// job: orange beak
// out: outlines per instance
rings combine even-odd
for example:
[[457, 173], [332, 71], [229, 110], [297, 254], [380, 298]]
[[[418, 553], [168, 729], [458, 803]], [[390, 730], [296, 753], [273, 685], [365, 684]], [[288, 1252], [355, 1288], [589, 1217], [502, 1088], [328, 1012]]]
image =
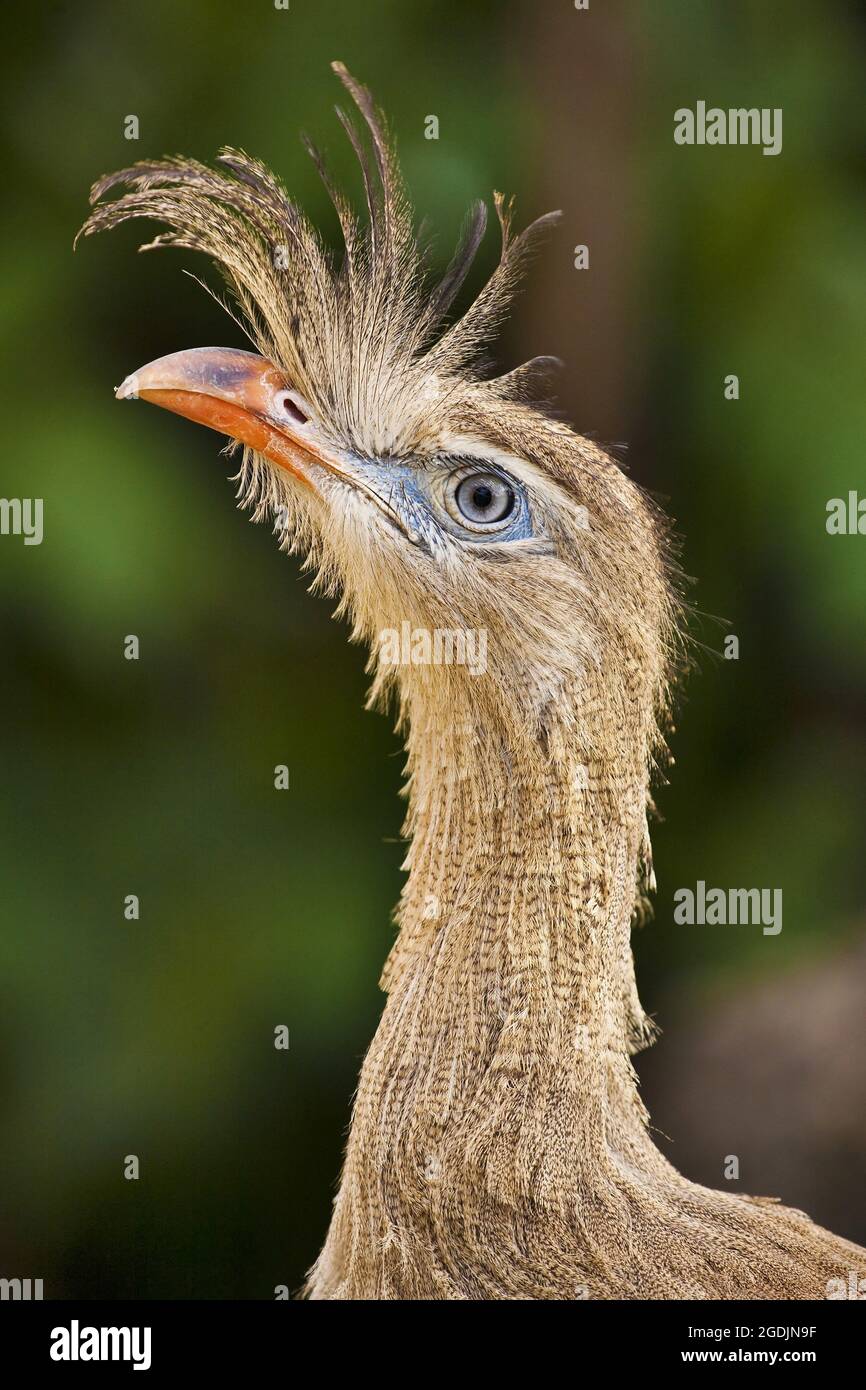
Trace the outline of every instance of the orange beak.
[[317, 431], [305, 402], [295, 393], [279, 369], [256, 353], [233, 349], [212, 347], [186, 350], [157, 359], [128, 376], [115, 393], [118, 399], [143, 399], [231, 437], [257, 451], [316, 491], [315, 477], [318, 469], [345, 476], [335, 461], [328, 458], [316, 437]]

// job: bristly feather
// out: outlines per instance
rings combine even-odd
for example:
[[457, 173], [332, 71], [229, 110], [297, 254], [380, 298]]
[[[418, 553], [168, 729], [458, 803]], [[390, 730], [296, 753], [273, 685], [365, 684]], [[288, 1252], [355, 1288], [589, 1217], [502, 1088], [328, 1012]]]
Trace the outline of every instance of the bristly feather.
[[[304, 141], [337, 211], [344, 244], [342, 259], [334, 257], [269, 168], [242, 151], [225, 147], [218, 156], [219, 169], [181, 157], [141, 162], [99, 179], [90, 191], [93, 209], [78, 236], [106, 230], [135, 217], [152, 218], [170, 227], [140, 249], [174, 246], [205, 253], [220, 267], [259, 351], [279, 365], [340, 442], [369, 453], [396, 454], [409, 450], [437, 382], [446, 393], [456, 378], [466, 382], [480, 374], [479, 359], [508, 306], [531, 239], [560, 214], [543, 216], [515, 237], [510, 233], [511, 205], [494, 195], [502, 236], [500, 262], [474, 302], [443, 332], [443, 321], [462, 286], [483, 238], [488, 214], [482, 201], [473, 204], [451, 262], [438, 284], [432, 283], [428, 256], [418, 237], [388, 129], [370, 94], [339, 62], [332, 65], [364, 121], [372, 154], [349, 115], [336, 108], [362, 169], [367, 205], [367, 220], [362, 224], [329, 175], [321, 155], [308, 139]], [[501, 393], [506, 397], [519, 378], [502, 377]], [[126, 189], [113, 201], [100, 201], [116, 189]]]

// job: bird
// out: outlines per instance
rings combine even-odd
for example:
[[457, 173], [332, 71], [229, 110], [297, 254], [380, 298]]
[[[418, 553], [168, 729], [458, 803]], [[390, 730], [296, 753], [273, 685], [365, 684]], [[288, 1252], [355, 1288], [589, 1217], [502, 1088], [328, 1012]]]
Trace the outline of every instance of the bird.
[[341, 247], [333, 251], [264, 163], [236, 148], [223, 148], [213, 166], [180, 156], [136, 164], [97, 180], [80, 237], [141, 217], [165, 227], [148, 245], [205, 253], [225, 280], [225, 305], [253, 349], [206, 347], [176, 351], [130, 373], [115, 395], [144, 400], [221, 432], [241, 454], [236, 476], [239, 504], [272, 525], [282, 550], [296, 554], [369, 652], [370, 704], [392, 710], [406, 749], [406, 876], [395, 915], [397, 932], [380, 981], [387, 1001], [360, 1073], [341, 1175], [326, 1240], [301, 1293], [312, 1300], [617, 1300], [825, 1298], [835, 1283], [866, 1274], [866, 1252], [774, 1199], [708, 1189], [682, 1177], [654, 1145], [632, 1058], [657, 1032], [639, 999], [630, 937], [655, 888], [649, 830], [656, 784], [668, 767], [671, 712], [687, 663], [687, 615], [672, 523], [613, 456], [538, 399], [548, 358], [496, 374], [486, 355], [554, 212], [515, 232], [513, 200], [493, 194], [502, 247], [493, 271], [468, 305], [459, 298], [487, 229], [486, 201], [471, 205], [448, 267], [437, 275], [426, 236], [417, 228], [387, 121], [367, 88], [334, 62], [352, 106], [335, 110], [361, 166], [362, 212], [336, 184], [318, 147], [303, 137], [340, 220]]

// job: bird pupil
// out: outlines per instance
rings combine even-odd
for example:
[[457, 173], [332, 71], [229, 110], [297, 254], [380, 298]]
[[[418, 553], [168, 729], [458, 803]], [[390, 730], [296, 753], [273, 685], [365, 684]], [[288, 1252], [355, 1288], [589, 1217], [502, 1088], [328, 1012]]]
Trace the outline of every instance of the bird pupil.
[[482, 484], [477, 486], [473, 492], [473, 502], [480, 510], [484, 510], [490, 506], [493, 500], [493, 496], [492, 489], [487, 485]]

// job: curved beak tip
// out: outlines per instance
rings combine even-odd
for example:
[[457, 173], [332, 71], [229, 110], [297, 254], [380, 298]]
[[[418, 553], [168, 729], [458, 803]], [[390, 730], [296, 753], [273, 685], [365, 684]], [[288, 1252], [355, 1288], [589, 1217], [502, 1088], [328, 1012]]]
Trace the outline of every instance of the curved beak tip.
[[138, 374], [135, 371], [125, 378], [123, 382], [115, 390], [115, 396], [117, 400], [133, 399], [137, 399], [139, 395], [138, 384]]

